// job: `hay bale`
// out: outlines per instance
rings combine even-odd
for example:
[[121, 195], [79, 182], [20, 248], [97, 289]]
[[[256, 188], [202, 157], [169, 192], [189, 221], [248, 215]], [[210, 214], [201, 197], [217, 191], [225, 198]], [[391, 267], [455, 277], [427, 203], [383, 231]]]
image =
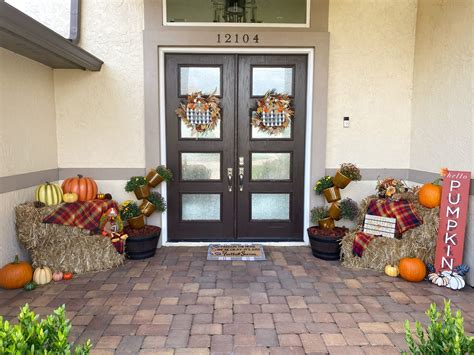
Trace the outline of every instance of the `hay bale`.
[[90, 231], [75, 227], [44, 223], [41, 221], [57, 207], [35, 208], [31, 202], [17, 206], [15, 210], [16, 216], [17, 236], [20, 242], [28, 251], [32, 259], [33, 266], [37, 267], [41, 265], [48, 266], [54, 270], [70, 271], [79, 274], [96, 271], [103, 271], [121, 265], [124, 259], [122, 255], [118, 254], [110, 241], [102, 236], [98, 235], [90, 235]]
[[364, 252], [362, 257], [354, 256], [352, 250], [353, 241], [357, 231], [361, 229], [363, 225], [364, 215], [371, 200], [377, 198], [376, 196], [371, 196], [363, 200], [360, 207], [361, 213], [359, 217], [357, 229], [347, 234], [341, 241], [341, 250], [342, 264], [347, 267], [356, 268], [368, 268], [382, 271], [387, 264], [395, 262], [404, 257], [418, 257], [426, 263], [433, 263], [434, 259], [439, 220], [439, 208], [428, 209], [419, 204], [417, 196], [412, 193], [403, 197], [412, 201], [420, 216], [423, 220], [423, 224], [407, 231], [402, 235], [402, 239], [379, 237], [372, 240]]

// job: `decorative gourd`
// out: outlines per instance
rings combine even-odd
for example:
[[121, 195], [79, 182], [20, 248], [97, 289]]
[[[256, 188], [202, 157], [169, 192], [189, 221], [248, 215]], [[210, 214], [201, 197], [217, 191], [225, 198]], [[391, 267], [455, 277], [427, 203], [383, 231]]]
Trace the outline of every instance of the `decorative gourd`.
[[441, 185], [437, 185], [432, 183], [425, 183], [420, 189], [418, 194], [418, 198], [421, 205], [428, 208], [434, 208], [440, 205], [442, 189]]
[[87, 177], [83, 177], [81, 174], [76, 177], [72, 177], [65, 180], [62, 185], [62, 188], [65, 193], [75, 192], [78, 196], [78, 201], [86, 201], [91, 200], [96, 198], [97, 192], [97, 185], [95, 181], [91, 178]]
[[34, 281], [32, 281], [28, 282], [24, 287], [23, 286], [24, 290], [28, 291], [32, 291], [32, 290], [36, 289], [37, 285]]
[[61, 281], [63, 278], [63, 273], [59, 271], [57, 271], [53, 273], [52, 278], [53, 280], [57, 282], [57, 281]]
[[33, 274], [33, 270], [30, 264], [19, 260], [18, 256], [16, 256], [13, 262], [6, 265], [0, 269], [0, 287], [8, 289], [13, 289], [20, 288], [32, 280]]
[[393, 277], [397, 277], [399, 274], [399, 269], [397, 265], [392, 265], [388, 264], [390, 265], [386, 265], [384, 271], [387, 276]]
[[73, 273], [69, 272], [65, 272], [63, 275], [63, 279], [65, 280], [69, 280], [73, 278]]
[[400, 276], [407, 281], [413, 282], [417, 282], [421, 281], [425, 278], [426, 274], [426, 266], [422, 260], [418, 258], [401, 258], [399, 264], [399, 268]]
[[42, 184], [37, 187], [35, 194], [36, 201], [40, 201], [49, 206], [52, 205], [56, 205], [62, 202], [63, 196], [63, 192], [60, 186], [56, 184], [52, 184], [48, 182], [44, 183], [46, 184]]
[[431, 273], [428, 275], [428, 279], [434, 284], [441, 287], [445, 287], [448, 285], [449, 281], [449, 279], [443, 275], [441, 274], [435, 273]]
[[73, 203], [77, 201], [78, 201], [78, 197], [77, 193], [73, 192], [69, 193], [65, 193], [63, 196], [63, 198], [64, 202], [69, 203]]
[[444, 270], [441, 274], [449, 280], [447, 285], [445, 286], [447, 287], [454, 290], [459, 290], [465, 287], [465, 282], [462, 276], [455, 272], [445, 271]]
[[43, 267], [43, 266], [35, 269], [33, 276], [33, 281], [40, 285], [48, 284], [52, 279], [52, 273], [49, 267]]

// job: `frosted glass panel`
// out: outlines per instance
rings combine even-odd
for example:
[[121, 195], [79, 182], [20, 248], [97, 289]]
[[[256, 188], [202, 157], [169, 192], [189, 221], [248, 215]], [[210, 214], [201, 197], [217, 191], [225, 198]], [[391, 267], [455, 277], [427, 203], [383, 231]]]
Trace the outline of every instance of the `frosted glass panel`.
[[187, 127], [185, 123], [180, 118], [180, 124], [181, 138], [203, 139], [219, 139], [221, 136], [221, 121], [220, 119], [218, 120], [215, 128], [211, 131], [207, 131], [200, 133], [192, 133], [192, 129]]
[[216, 95], [221, 95], [220, 81], [220, 67], [180, 67], [180, 95], [186, 95], [195, 92], [200, 91], [206, 94], [214, 93]]
[[182, 180], [220, 180], [221, 164], [220, 153], [182, 153], [181, 156]]
[[291, 120], [290, 122], [286, 129], [284, 130], [280, 133], [271, 135], [266, 132], [262, 131], [257, 128], [253, 126], [252, 127], [251, 133], [252, 139], [291, 139], [291, 127], [292, 125]]
[[190, 221], [197, 220], [220, 220], [220, 208], [221, 200], [219, 194], [182, 194], [182, 220], [186, 220]]
[[252, 96], [262, 96], [269, 90], [274, 89], [280, 93], [285, 93], [289, 95], [293, 94], [293, 68], [277, 67], [252, 67], [253, 74], [252, 77]]
[[251, 194], [251, 220], [289, 220], [290, 198], [290, 194], [274, 194], [256, 193]]
[[251, 153], [251, 170], [252, 174], [251, 176], [252, 180], [290, 180], [290, 167], [291, 153]]

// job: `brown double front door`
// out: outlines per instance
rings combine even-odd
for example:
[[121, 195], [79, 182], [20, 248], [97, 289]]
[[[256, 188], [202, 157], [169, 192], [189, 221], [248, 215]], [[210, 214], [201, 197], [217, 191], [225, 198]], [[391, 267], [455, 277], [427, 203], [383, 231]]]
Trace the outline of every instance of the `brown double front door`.
[[[304, 182], [307, 57], [303, 55], [246, 55], [224, 54], [167, 54], [165, 58], [165, 73], [167, 164], [175, 174], [175, 180], [167, 186], [168, 204], [168, 241], [301, 241], [303, 234], [303, 218]], [[290, 94], [292, 108], [295, 112], [292, 124], [281, 133], [272, 136], [251, 126], [251, 117], [257, 106], [256, 101], [271, 89]], [[186, 101], [186, 94], [198, 91], [214, 94], [220, 98], [221, 119], [213, 131], [195, 135], [177, 116], [175, 112], [181, 102]]]

